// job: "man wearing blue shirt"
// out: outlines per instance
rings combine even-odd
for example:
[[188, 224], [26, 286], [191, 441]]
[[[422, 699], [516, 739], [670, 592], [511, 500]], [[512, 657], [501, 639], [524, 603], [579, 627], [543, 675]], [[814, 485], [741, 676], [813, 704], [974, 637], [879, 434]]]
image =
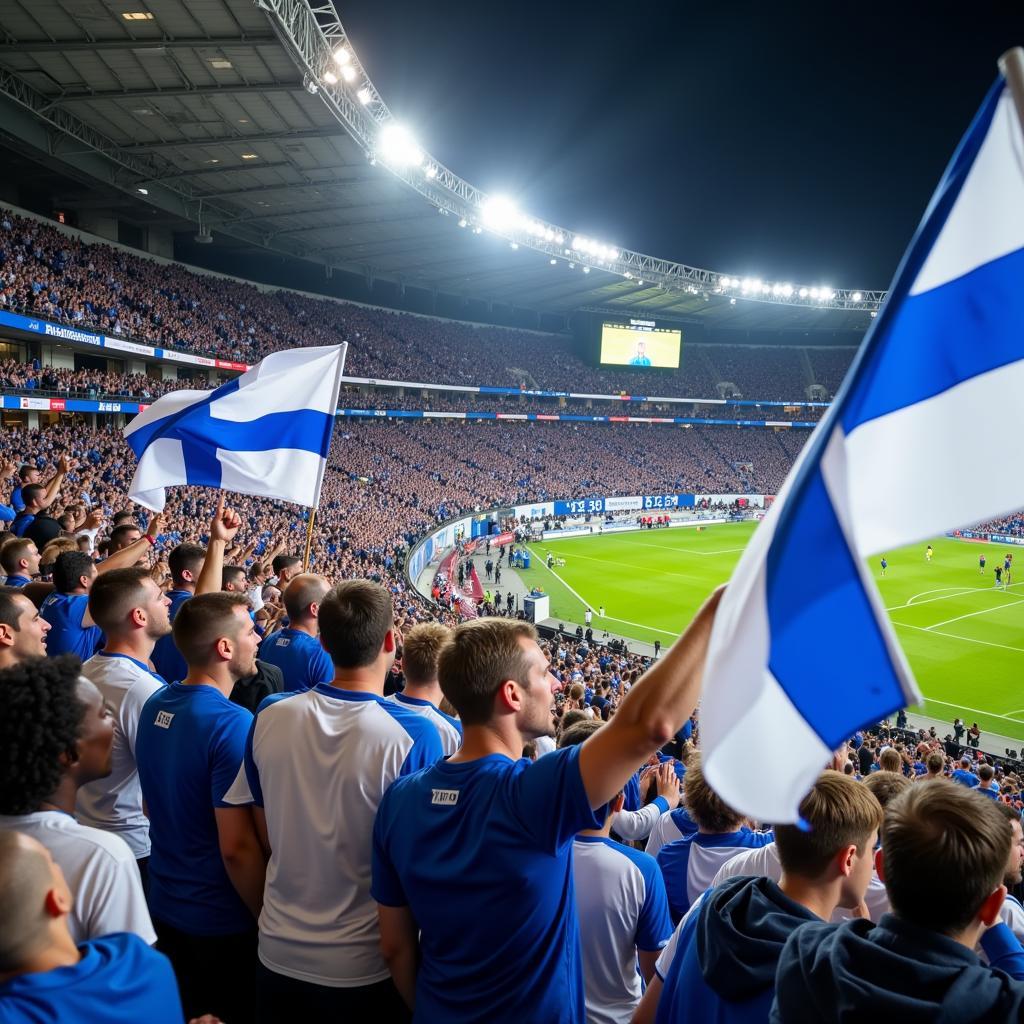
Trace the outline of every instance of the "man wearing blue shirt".
[[7, 577], [6, 582], [7, 587], [25, 587], [39, 573], [40, 555], [33, 540], [25, 538], [7, 541], [0, 553], [0, 563]]
[[641, 764], [673, 736], [693, 710], [699, 693], [701, 671], [720, 591], [704, 604], [682, 638], [631, 689], [613, 719], [582, 745], [550, 753], [533, 762], [520, 758], [525, 741], [550, 734], [554, 680], [532, 625], [517, 620], [480, 619], [457, 626], [440, 656], [439, 683], [463, 723], [463, 745], [452, 757], [410, 777], [398, 779], [383, 797], [374, 828], [372, 893], [378, 903], [382, 948], [395, 982], [418, 1022], [542, 1021], [546, 1024], [574, 1024], [586, 1015], [572, 870], [572, 843], [577, 832], [603, 826], [609, 804]]
[[3, 936], [0, 945], [0, 1018], [7, 1022], [59, 1021], [63, 1024], [93, 1024], [99, 1020], [113, 1024], [181, 1024], [183, 1015], [172, 968], [168, 960], [132, 933], [122, 932], [76, 944], [67, 925], [74, 901], [65, 877], [46, 847], [31, 837], [14, 830], [0, 832], [0, 917], [3, 921]]
[[227, 799], [252, 802], [264, 847], [271, 851], [259, 941], [259, 1019], [269, 1024], [285, 1020], [397, 1020], [406, 1015], [381, 952], [376, 909], [370, 893], [370, 851], [374, 817], [383, 794], [396, 778], [417, 771], [443, 757], [436, 729], [429, 720], [383, 698], [384, 681], [395, 658], [397, 642], [391, 594], [382, 586], [363, 579], [339, 583], [318, 603], [322, 637], [334, 666], [331, 682], [269, 698], [259, 709], [246, 745], [244, 770]]
[[268, 635], [260, 645], [259, 658], [280, 668], [284, 677], [285, 690], [311, 689], [320, 683], [327, 683], [334, 679], [334, 667], [329, 656], [320, 643], [318, 617], [320, 604], [330, 589], [330, 583], [320, 575], [300, 574], [289, 582], [282, 595], [290, 626]]
[[[206, 549], [196, 544], [182, 543], [172, 549], [168, 557], [168, 565], [171, 575], [171, 589], [166, 593], [170, 601], [169, 617], [172, 624], [182, 604], [195, 594], [196, 584], [206, 556]], [[169, 682], [182, 680], [187, 672], [187, 665], [174, 643], [173, 634], [168, 634], [157, 641], [151, 658], [159, 675]]]
[[[173, 627], [175, 641], [190, 668], [184, 680], [159, 690], [143, 707], [137, 731], [136, 755], [139, 777], [150, 822], [149, 900], [160, 947], [175, 965], [187, 1018], [211, 1012], [227, 1022], [252, 1020], [257, 916], [262, 905], [266, 862], [255, 829], [251, 808], [224, 799], [241, 766], [252, 714], [228, 700], [236, 681], [253, 674], [258, 641], [245, 596], [218, 591], [197, 595], [181, 607]], [[210, 548], [220, 554], [239, 529], [240, 517], [220, 504], [210, 528]]]
[[97, 570], [90, 556], [78, 551], [61, 553], [53, 566], [54, 591], [45, 598], [39, 611], [52, 627], [47, 643], [48, 653], [53, 656], [65, 653], [75, 654], [83, 661], [88, 660], [102, 644], [102, 633], [89, 614], [88, 603], [89, 590], [97, 575]]
[[959, 767], [951, 773], [951, 777], [954, 782], [969, 788], [974, 788], [978, 786], [980, 781], [978, 777], [971, 769], [973, 761], [969, 754], [964, 754], [961, 758]]

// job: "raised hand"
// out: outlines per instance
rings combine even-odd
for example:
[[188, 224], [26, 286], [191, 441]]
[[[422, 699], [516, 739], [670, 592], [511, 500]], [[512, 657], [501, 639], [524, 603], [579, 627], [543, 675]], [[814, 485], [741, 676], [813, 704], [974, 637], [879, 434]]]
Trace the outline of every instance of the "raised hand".
[[221, 541], [226, 544], [231, 542], [237, 534], [241, 525], [241, 516], [232, 509], [224, 507], [224, 498], [222, 493], [219, 498], [216, 512], [211, 522], [210, 541]]

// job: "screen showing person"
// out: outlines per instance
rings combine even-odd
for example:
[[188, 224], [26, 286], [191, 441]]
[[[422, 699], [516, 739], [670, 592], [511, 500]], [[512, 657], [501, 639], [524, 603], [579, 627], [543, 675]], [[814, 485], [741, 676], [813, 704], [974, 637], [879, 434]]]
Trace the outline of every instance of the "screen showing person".
[[650, 368], [678, 368], [680, 359], [681, 331], [653, 327], [653, 320], [641, 323], [602, 323], [600, 359], [602, 364]]

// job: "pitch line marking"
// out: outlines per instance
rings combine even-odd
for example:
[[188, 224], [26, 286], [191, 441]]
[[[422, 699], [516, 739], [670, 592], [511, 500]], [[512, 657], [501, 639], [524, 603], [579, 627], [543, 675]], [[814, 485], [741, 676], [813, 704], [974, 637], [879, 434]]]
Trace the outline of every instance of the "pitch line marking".
[[1022, 724], [1021, 722], [1006, 715], [980, 709], [972, 708], [965, 705], [957, 704], [936, 699], [935, 698], [925, 697], [921, 704], [931, 703], [938, 704], [956, 709], [969, 711], [971, 713], [1013, 722], [1015, 724]]
[[628, 563], [579, 554], [574, 551], [571, 557], [594, 561], [604, 565], [625, 567], [638, 572], [647, 573], [656, 572], [661, 575], [667, 575], [685, 579], [706, 585], [706, 580], [691, 575], [667, 571]]
[[[944, 632], [931, 628], [918, 626], [906, 623], [901, 623], [893, 622], [895, 626], [914, 629], [920, 631], [929, 632], [933, 635], [937, 635], [967, 642], [1009, 650], [1020, 653], [1024, 653], [1024, 648], [1016, 647], [989, 641], [982, 640]], [[991, 712], [984, 712], [988, 714]]]
[[1003, 608], [1007, 608], [1024, 603], [1024, 599], [1019, 599], [1011, 602], [976, 611], [945, 620], [925, 628], [927, 631], [932, 631], [942, 626], [967, 618], [987, 614]]
[[623, 538], [625, 542], [634, 546], [642, 546], [657, 550], [671, 554], [684, 554], [695, 555], [703, 557], [744, 551], [744, 547], [737, 547], [708, 551], [692, 550], [684, 547], [676, 549], [664, 547], [660, 545], [651, 544], [641, 541]]
[[[606, 620], [634, 626], [673, 637], [678, 637], [679, 633], [660, 629], [646, 625], [605, 615], [607, 616], [599, 617], [602, 621]], [[573, 588], [557, 573], [553, 569], [548, 567], [542, 558], [541, 565], [557, 579], [587, 608], [593, 608], [592, 604], [585, 599]], [[642, 643], [645, 641], [638, 641]]]
[[[887, 613], [913, 606], [918, 607], [935, 602], [950, 599], [968, 593], [994, 592], [1000, 589], [993, 586], [984, 586], [982, 587], [965, 587], [943, 588], [922, 592], [914, 596], [905, 604], [886, 608]], [[914, 601], [918, 598], [932, 593], [938, 593], [952, 590], [958, 592], [941, 597], [932, 598], [926, 601], [922, 601], [915, 605]], [[1022, 585], [1021, 583], [1014, 583], [1006, 586], [1004, 590], [1012, 589]]]

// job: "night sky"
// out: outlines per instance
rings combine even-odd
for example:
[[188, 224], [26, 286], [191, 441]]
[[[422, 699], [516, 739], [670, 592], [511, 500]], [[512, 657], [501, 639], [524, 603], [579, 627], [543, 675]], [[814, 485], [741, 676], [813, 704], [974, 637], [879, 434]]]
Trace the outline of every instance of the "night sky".
[[478, 187], [515, 196], [522, 210], [609, 243], [739, 276], [864, 288], [886, 288], [945, 165], [996, 75], [996, 59], [1009, 46], [1024, 43], [1024, 9], [1020, 2], [923, 3], [894, 0], [889, 4], [606, 3], [464, 0], [335, 0], [358, 55], [394, 114], [411, 128], [426, 151]]

